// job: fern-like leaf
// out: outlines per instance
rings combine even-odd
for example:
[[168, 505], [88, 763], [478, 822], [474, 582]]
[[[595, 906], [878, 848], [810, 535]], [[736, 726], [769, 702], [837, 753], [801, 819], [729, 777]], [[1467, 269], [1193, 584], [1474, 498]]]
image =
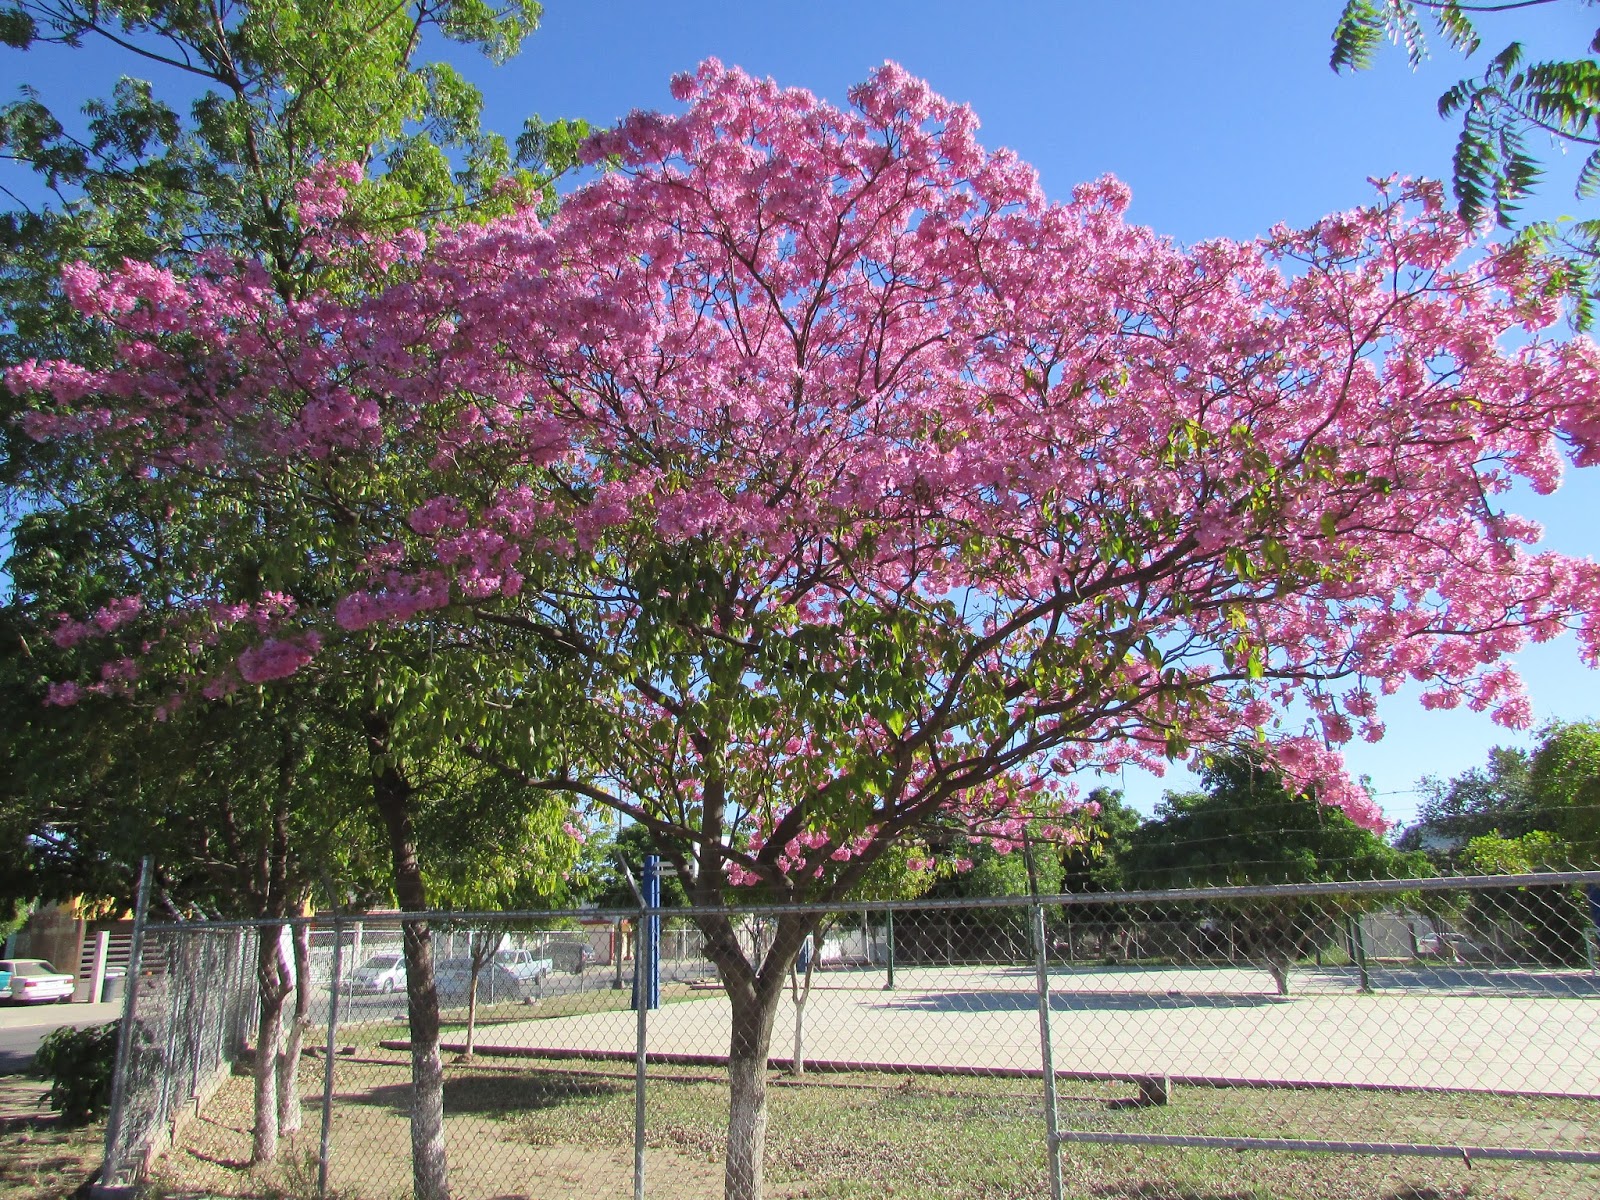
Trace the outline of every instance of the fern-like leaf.
[[1466, 56], [1473, 54], [1479, 47], [1481, 43], [1474, 27], [1457, 0], [1450, 0], [1435, 15], [1436, 24], [1445, 40], [1456, 50]]
[[1425, 36], [1412, 4], [1403, 0], [1391, 0], [1388, 12], [1388, 23], [1391, 34], [1404, 48], [1408, 62], [1413, 70], [1418, 69], [1428, 56]]
[[1348, 0], [1334, 31], [1330, 67], [1336, 72], [1344, 69], [1365, 70], [1373, 65], [1375, 52], [1381, 43], [1386, 24], [1383, 14], [1368, 0]]

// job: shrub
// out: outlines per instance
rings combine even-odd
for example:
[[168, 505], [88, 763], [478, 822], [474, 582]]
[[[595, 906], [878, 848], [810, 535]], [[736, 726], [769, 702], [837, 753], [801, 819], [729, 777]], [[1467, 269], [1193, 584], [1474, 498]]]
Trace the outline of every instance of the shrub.
[[119, 1029], [118, 1021], [79, 1030], [69, 1026], [58, 1027], [45, 1037], [35, 1058], [33, 1074], [51, 1081], [48, 1100], [52, 1110], [59, 1112], [65, 1125], [83, 1125], [102, 1118], [109, 1109]]

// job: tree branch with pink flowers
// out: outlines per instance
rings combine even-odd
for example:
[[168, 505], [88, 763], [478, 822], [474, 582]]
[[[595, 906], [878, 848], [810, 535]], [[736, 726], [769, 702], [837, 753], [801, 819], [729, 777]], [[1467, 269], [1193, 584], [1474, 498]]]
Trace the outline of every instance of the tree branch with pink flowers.
[[37, 397], [28, 427], [246, 505], [264, 479], [299, 481], [285, 553], [317, 564], [322, 586], [287, 609], [219, 623], [220, 593], [167, 607], [163, 634], [132, 659], [164, 658], [170, 705], [209, 690], [276, 685], [335, 653], [354, 663], [386, 629], [433, 637], [473, 669], [435, 735], [539, 796], [554, 789], [619, 809], [647, 826], [678, 869], [733, 1006], [728, 1196], [761, 1195], [765, 1061], [784, 979], [816, 917], [785, 914], [763, 959], [752, 962], [716, 909], [740, 895], [822, 905], [844, 902], [891, 846], [936, 826], [1018, 843], [1029, 821], [1072, 829], [1076, 779], [1248, 742], [1288, 779], [1372, 828], [1383, 818], [1343, 773], [1338, 745], [1382, 736], [1381, 700], [1414, 679], [1432, 707], [1465, 704], [1521, 727], [1531, 711], [1507, 655], [1571, 629], [1591, 666], [1600, 647], [1596, 564], [1537, 549], [1538, 528], [1505, 508], [1513, 487], [1556, 488], [1566, 460], [1589, 466], [1600, 448], [1600, 358], [1591, 342], [1546, 334], [1558, 315], [1541, 262], [1473, 244], [1435, 185], [1387, 181], [1367, 207], [1253, 241], [1180, 246], [1126, 221], [1127, 189], [1103, 178], [1052, 204], [1017, 156], [982, 149], [972, 114], [886, 65], [837, 108], [711, 62], [673, 83], [681, 114], [636, 114], [587, 148], [615, 164], [542, 223], [531, 209], [476, 225], [379, 238], [340, 225], [345, 176], [327, 169], [302, 199], [326, 221], [308, 248], [359, 285], [291, 302], [261, 285], [259, 265], [216, 259], [192, 282], [143, 268], [68, 278], [79, 307], [117, 333], [120, 359], [107, 369], [29, 363], [7, 381]]

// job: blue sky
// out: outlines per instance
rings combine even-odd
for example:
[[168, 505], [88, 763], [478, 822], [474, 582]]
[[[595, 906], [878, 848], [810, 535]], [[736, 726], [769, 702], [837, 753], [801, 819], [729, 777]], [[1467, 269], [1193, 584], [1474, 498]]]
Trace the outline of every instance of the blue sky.
[[[824, 0], [788, 5], [682, 0], [670, 5], [629, 0], [549, 0], [543, 26], [514, 61], [498, 69], [461, 53], [450, 55], [486, 93], [486, 124], [514, 136], [526, 115], [583, 117], [602, 125], [635, 108], [672, 107], [668, 78], [711, 55], [842, 103], [846, 89], [884, 59], [895, 59], [944, 94], [974, 107], [987, 145], [1011, 147], [1039, 170], [1048, 194], [1064, 198], [1074, 183], [1110, 171], [1133, 188], [1131, 217], [1185, 244], [1211, 237], [1251, 238], [1279, 221], [1302, 223], [1370, 199], [1369, 177], [1397, 173], [1447, 177], [1456, 128], [1434, 113], [1437, 95], [1471, 68], [1440, 43], [1431, 62], [1414, 75], [1392, 48], [1369, 73], [1335, 77], [1326, 64], [1340, 0], [1203, 3], [1147, 0], [1117, 4], [999, 0], [980, 16], [969, 0]], [[1389, 703], [1385, 742], [1346, 748], [1353, 770], [1370, 775], [1390, 816], [1405, 819], [1415, 803], [1409, 789], [1424, 774], [1450, 775], [1483, 762], [1488, 746], [1528, 741], [1470, 713], [1424, 713], [1410, 694]], [[61, 107], [108, 90], [123, 61], [101, 51], [5, 54], [3, 97], [24, 77]], [[1600, 716], [1595, 675], [1579, 667], [1571, 638], [1530, 651], [1521, 658], [1539, 719]], [[1571, 4], [1482, 18], [1486, 56], [1517, 37], [1536, 55], [1576, 55], [1594, 34], [1594, 10]], [[1521, 506], [1546, 523], [1552, 548], [1600, 557], [1600, 472], [1575, 473], [1558, 495]], [[1545, 197], [1527, 211], [1551, 217], [1574, 211], [1568, 183], [1577, 166], [1554, 151]], [[1147, 811], [1164, 787], [1188, 783], [1181, 771], [1163, 781], [1127, 776], [1129, 797]]]

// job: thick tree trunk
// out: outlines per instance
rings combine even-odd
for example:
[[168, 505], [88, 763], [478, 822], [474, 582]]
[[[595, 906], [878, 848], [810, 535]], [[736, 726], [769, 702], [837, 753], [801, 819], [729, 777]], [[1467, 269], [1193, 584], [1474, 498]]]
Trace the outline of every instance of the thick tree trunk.
[[736, 991], [729, 994], [734, 1008], [729, 1057], [730, 1105], [725, 1164], [725, 1200], [761, 1200], [764, 1183], [764, 1156], [768, 1119], [766, 1089], [766, 1076], [772, 1030], [782, 994], [780, 987], [763, 991]]
[[[416, 1200], [448, 1200], [449, 1190], [443, 1107], [443, 1072], [440, 1051], [440, 1017], [435, 979], [431, 931], [426, 921], [407, 922], [404, 933], [413, 1085], [411, 1128], [414, 1194]], [[402, 908], [413, 912], [425, 908], [421, 900], [408, 904], [402, 892]], [[416, 883], [420, 890], [420, 873]]]
[[[440, 1053], [440, 1020], [431, 931], [427, 921], [405, 921], [403, 929], [403, 945], [406, 967], [409, 1033], [412, 1064], [411, 1134], [414, 1200], [448, 1200], [450, 1193], [444, 1124], [442, 1063]], [[396, 894], [403, 912], [427, 911], [426, 889], [417, 858], [411, 804], [411, 784], [391, 765], [374, 778], [374, 800], [390, 836]], [[378, 754], [388, 753], [387, 723], [375, 716], [368, 720], [369, 742]]]
[[257, 983], [259, 998], [259, 1013], [254, 1061], [254, 1121], [252, 1143], [252, 1163], [271, 1162], [278, 1153], [279, 1121], [277, 1086], [277, 1059], [282, 1030], [282, 1012], [287, 993], [287, 983], [280, 945], [281, 926], [273, 924], [260, 927], [258, 934], [257, 961]]
[[279, 1131], [284, 1134], [296, 1133], [302, 1126], [301, 1100], [299, 1095], [298, 1072], [303, 1045], [310, 1025], [310, 999], [311, 987], [309, 927], [304, 924], [293, 927], [294, 993], [295, 999], [293, 1016], [277, 1067], [277, 1095]]

